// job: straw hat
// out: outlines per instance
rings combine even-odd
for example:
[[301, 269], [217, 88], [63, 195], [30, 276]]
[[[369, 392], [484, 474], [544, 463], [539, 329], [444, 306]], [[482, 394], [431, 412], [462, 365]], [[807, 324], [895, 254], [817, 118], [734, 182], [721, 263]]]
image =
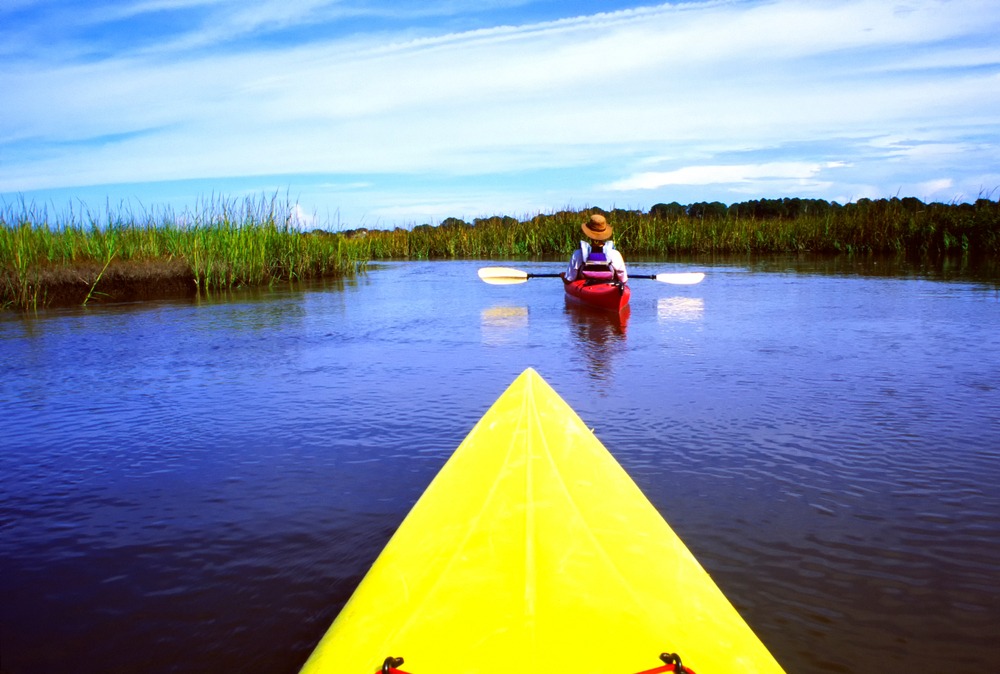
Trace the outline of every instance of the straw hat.
[[582, 229], [585, 235], [594, 240], [603, 241], [609, 239], [612, 235], [612, 228], [606, 221], [605, 217], [599, 214], [595, 214], [590, 217], [588, 222], [582, 224]]

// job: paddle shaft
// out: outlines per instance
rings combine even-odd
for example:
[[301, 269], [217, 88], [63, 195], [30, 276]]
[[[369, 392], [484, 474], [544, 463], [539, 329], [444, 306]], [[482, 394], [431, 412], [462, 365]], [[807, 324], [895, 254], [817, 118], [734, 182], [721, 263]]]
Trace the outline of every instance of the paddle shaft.
[[[558, 273], [531, 273], [516, 269], [504, 267], [485, 267], [478, 270], [478, 275], [483, 281], [496, 285], [503, 285], [523, 283], [532, 278], [565, 278], [564, 274]], [[643, 279], [679, 285], [694, 285], [704, 279], [705, 273], [663, 273], [652, 275], [645, 274], [631, 275], [631, 278]]]
[[[527, 273], [527, 278], [559, 278], [564, 275], [561, 273]], [[629, 273], [629, 279], [646, 279], [655, 280], [657, 275], [636, 275]]]

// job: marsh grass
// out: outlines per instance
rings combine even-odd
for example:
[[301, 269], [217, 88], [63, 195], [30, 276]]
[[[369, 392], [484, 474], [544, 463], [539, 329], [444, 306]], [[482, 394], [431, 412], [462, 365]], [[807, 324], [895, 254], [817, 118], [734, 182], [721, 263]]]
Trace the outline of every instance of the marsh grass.
[[497, 216], [467, 221], [449, 217], [436, 226], [424, 225], [390, 230], [302, 231], [294, 220], [295, 205], [275, 197], [238, 201], [215, 199], [189, 213], [135, 213], [129, 209], [107, 210], [99, 217], [77, 212], [54, 221], [45, 209], [22, 203], [0, 208], [0, 306], [30, 310], [54, 304], [84, 304], [92, 300], [138, 299], [272, 284], [281, 281], [350, 275], [374, 259], [513, 259], [566, 257], [579, 243], [581, 223], [594, 213], [604, 213], [614, 228], [616, 245], [628, 255], [659, 256], [801, 253], [824, 254], [959, 255], [1000, 258], [1000, 201], [982, 197], [974, 203], [927, 204], [915, 199], [863, 200], [845, 205], [818, 200], [784, 199], [750, 201], [729, 206], [719, 203], [657, 204], [647, 212], [618, 209], [565, 210], [520, 218]]
[[97, 218], [86, 212], [53, 220], [47, 211], [25, 203], [4, 207], [0, 214], [0, 303], [10, 308], [32, 309], [53, 304], [86, 303], [92, 300], [157, 296], [161, 294], [187, 294], [246, 286], [261, 286], [283, 281], [352, 274], [362, 268], [367, 258], [357, 255], [358, 246], [335, 234], [301, 232], [293, 218], [294, 206], [276, 199], [216, 200], [192, 214], [136, 214], [130, 211], [108, 212]]
[[436, 227], [421, 225], [408, 230], [379, 231], [357, 230], [346, 233], [363, 241], [366, 258], [513, 258], [563, 256], [573, 250], [581, 236], [579, 225], [593, 213], [603, 213], [614, 227], [616, 245], [628, 254], [650, 256], [717, 254], [764, 254], [809, 252], [819, 254], [899, 254], [926, 255], [966, 253], [988, 256], [1000, 255], [1000, 202], [982, 197], [973, 204], [925, 204], [915, 199], [861, 200], [844, 206], [819, 200], [786, 199], [753, 201], [727, 206], [720, 203], [658, 204], [648, 211], [588, 209], [580, 211], [569, 210], [519, 219], [503, 216], [477, 219], [470, 223], [450, 217]]

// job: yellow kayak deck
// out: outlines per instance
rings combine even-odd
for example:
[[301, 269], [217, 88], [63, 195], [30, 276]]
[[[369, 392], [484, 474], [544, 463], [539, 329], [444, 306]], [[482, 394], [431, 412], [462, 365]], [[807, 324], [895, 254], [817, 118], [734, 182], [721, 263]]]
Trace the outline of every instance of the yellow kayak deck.
[[402, 669], [413, 674], [527, 674], [557, 672], [633, 674], [658, 667], [660, 652], [677, 653], [698, 674], [783, 671], [714, 582], [614, 458], [563, 399], [532, 368], [523, 372], [478, 422], [419, 499], [305, 664], [303, 673], [370, 674], [379, 670], [388, 656], [405, 658]]

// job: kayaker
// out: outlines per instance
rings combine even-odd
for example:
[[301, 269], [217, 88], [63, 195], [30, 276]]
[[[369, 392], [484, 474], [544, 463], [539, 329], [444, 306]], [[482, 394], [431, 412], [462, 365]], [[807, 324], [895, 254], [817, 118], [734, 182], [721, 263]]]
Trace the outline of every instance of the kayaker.
[[567, 283], [580, 277], [597, 282], [614, 282], [624, 284], [629, 280], [624, 259], [610, 239], [613, 231], [603, 215], [595, 214], [590, 217], [589, 221], [582, 224], [582, 230], [590, 242], [581, 240], [580, 245], [573, 253], [567, 269], [562, 276]]

